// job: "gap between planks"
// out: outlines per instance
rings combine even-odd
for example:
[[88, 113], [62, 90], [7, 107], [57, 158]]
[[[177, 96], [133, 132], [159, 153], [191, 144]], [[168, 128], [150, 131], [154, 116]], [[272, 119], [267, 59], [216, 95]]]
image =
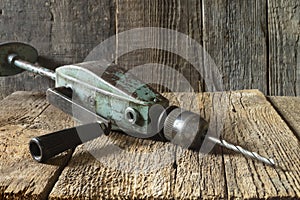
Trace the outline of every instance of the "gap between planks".
[[[103, 137], [91, 142], [87, 147], [92, 153], [100, 155], [102, 164], [98, 162], [81, 146], [76, 149], [73, 157], [55, 185], [49, 197], [51, 199], [70, 198], [74, 197], [81, 198], [164, 198], [215, 198], [219, 199], [228, 198], [268, 198], [293, 197], [297, 198], [300, 194], [299, 173], [297, 154], [299, 147], [296, 139], [289, 128], [266, 99], [262, 93], [256, 90], [243, 91], [198, 95], [200, 114], [207, 119], [212, 115], [211, 120], [213, 132], [224, 128], [223, 137], [233, 143], [238, 144], [266, 156], [273, 157], [279, 165], [290, 170], [275, 169], [253, 160], [246, 158], [241, 155], [224, 149], [216, 148], [207, 156], [177, 147], [168, 143], [153, 142], [145, 140], [131, 138], [127, 136], [114, 134], [109, 137]], [[150, 169], [147, 160], [157, 160], [156, 164], [165, 159], [163, 152], [176, 160], [169, 160], [167, 165], [158, 170], [146, 174], [136, 173], [138, 168]], [[189, 100], [188, 95], [181, 94], [168, 98], [175, 104], [181, 102], [181, 107], [194, 109]], [[133, 158], [121, 151], [114, 154], [110, 145], [119, 145], [129, 152], [134, 153]], [[155, 151], [156, 147], [163, 150], [152, 157], [146, 157], [141, 153]], [[224, 124], [217, 123], [222, 117], [222, 105], [228, 105], [228, 113], [225, 108], [225, 119]], [[223, 99], [219, 95], [225, 95]], [[281, 132], [287, 133], [282, 136]]]
[[294, 133], [296, 137], [300, 140], [300, 97], [294, 97], [276, 96], [270, 96], [267, 98], [274, 108], [286, 123]]
[[[59, 156], [46, 165], [39, 165], [38, 163], [34, 162], [29, 153], [28, 146], [28, 140], [32, 137], [56, 130], [56, 128], [65, 128], [68, 123], [70, 123], [69, 119], [65, 114], [49, 105], [46, 101], [45, 94], [30, 92], [17, 92], [0, 101], [1, 110], [0, 125], [1, 129], [0, 136], [4, 142], [0, 144], [1, 152], [0, 156], [1, 160], [0, 169], [0, 191], [1, 193], [0, 198], [11, 199], [46, 199], [63, 168], [62, 168], [70, 157], [70, 153], [67, 152]], [[57, 120], [56, 125], [51, 124], [51, 120]]]
[[[293, 137], [290, 133], [278, 139], [284, 144], [269, 141], [265, 141], [266, 132], [259, 136], [262, 144], [253, 144], [254, 140], [248, 135], [253, 132], [265, 127], [272, 129], [273, 124], [266, 124], [262, 122], [253, 120], [256, 116], [255, 109], [266, 111], [265, 118], [271, 118], [281, 125], [273, 130], [278, 137], [278, 130], [284, 130], [289, 133], [289, 129], [259, 91], [228, 92], [230, 101], [220, 98], [215, 94], [198, 95], [200, 104], [200, 114], [207, 119], [213, 112], [216, 123], [220, 117], [218, 108], [208, 109], [213, 102], [219, 105], [225, 104], [230, 105], [231, 118], [238, 122], [240, 118], [249, 119], [238, 127], [230, 121], [224, 121], [231, 130], [225, 130], [224, 138], [250, 147], [254, 150], [258, 150], [264, 155], [272, 155], [275, 145], [280, 153], [275, 153], [277, 160], [292, 168], [292, 171], [283, 172], [278, 169], [269, 168], [260, 163], [247, 159], [240, 155], [225, 150], [221, 150], [224, 154], [220, 154], [220, 149], [216, 149], [212, 154], [204, 157], [191, 151], [175, 147], [171, 144], [131, 138], [127, 136], [114, 134], [108, 138], [101, 138], [91, 142], [90, 149], [95, 154], [99, 153], [95, 147], [101, 147], [108, 154], [102, 160], [114, 167], [126, 169], [128, 173], [124, 173], [101, 165], [81, 146], [76, 149], [73, 156], [59, 177], [49, 196], [50, 199], [65, 198], [97, 198], [101, 197], [148, 198], [182, 198], [186, 197], [195, 198], [225, 198], [244, 197], [249, 198], [298, 197], [300, 189], [296, 172], [298, 163], [291, 163], [300, 147], [294, 147], [294, 153], [291, 157], [282, 155], [290, 145], [286, 141], [286, 136], [293, 145]], [[148, 171], [147, 160], [156, 160], [155, 164], [159, 164], [168, 158], [172, 160], [156, 173], [144, 174], [135, 174], [136, 166]], [[132, 158], [126, 154], [110, 155], [112, 150], [108, 144], [117, 144], [136, 155]], [[54, 125], [42, 119], [47, 117], [47, 113], [38, 114], [37, 128], [46, 129]], [[190, 101], [184, 100], [188, 95], [178, 95], [175, 99], [174, 104], [183, 102], [182, 107], [187, 107], [191, 105]], [[141, 156], [143, 152], [152, 152], [155, 149], [161, 149], [161, 153], [152, 157]], [[245, 134], [239, 135], [240, 129], [245, 128]], [[214, 128], [222, 128], [215, 123]], [[166, 157], [159, 155], [164, 153]], [[236, 180], [239, 175], [243, 176]], [[269, 150], [264, 148], [270, 146]], [[236, 134], [229, 134], [231, 131]], [[247, 129], [252, 126], [252, 130]], [[128, 163], [129, 159], [133, 163]]]

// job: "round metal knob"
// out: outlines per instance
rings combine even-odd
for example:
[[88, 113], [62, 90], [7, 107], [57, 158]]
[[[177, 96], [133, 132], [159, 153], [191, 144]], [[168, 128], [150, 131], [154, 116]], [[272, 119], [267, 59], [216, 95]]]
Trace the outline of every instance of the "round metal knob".
[[199, 115], [189, 111], [184, 110], [180, 108], [176, 108], [169, 113], [164, 123], [164, 137], [173, 143], [181, 146], [187, 148], [193, 148], [191, 149], [199, 148], [201, 145], [208, 128], [208, 123]]
[[[30, 63], [34, 63], [37, 61], [38, 57], [38, 53], [36, 49], [30, 45], [26, 44], [27, 43], [15, 42], [6, 42], [4, 43], [0, 43], [0, 76], [8, 76], [17, 74], [23, 72], [24, 70], [14, 66], [15, 65], [11, 65], [8, 59], [20, 59], [26, 61]], [[15, 56], [10, 56], [13, 55]]]

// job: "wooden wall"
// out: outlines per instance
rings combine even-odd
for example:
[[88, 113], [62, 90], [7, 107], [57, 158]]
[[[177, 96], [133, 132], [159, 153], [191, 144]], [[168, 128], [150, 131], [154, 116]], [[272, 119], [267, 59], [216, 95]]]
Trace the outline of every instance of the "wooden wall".
[[[173, 29], [188, 35], [200, 43], [214, 60], [222, 74], [225, 90], [231, 90], [257, 88], [267, 95], [281, 95], [300, 96], [300, 2], [296, 0], [230, 0], [107, 0], [47, 0], [0, 0], [0, 42], [9, 41], [21, 41], [30, 43], [38, 49], [41, 57], [39, 63], [50, 68], [54, 68], [63, 64], [73, 63], [82, 61], [91, 49], [102, 41], [117, 33], [134, 28], [152, 26]], [[152, 62], [165, 64], [181, 71], [192, 84], [193, 88], [199, 91], [206, 91], [205, 84], [201, 77], [187, 61], [174, 54], [158, 50], [142, 50], [130, 53], [118, 58], [118, 63], [128, 68], [145, 63]], [[15, 90], [43, 90], [52, 85], [50, 80], [27, 73], [13, 77], [0, 78], [0, 99]], [[174, 78], [174, 87], [178, 84]]]
[[[21, 41], [29, 43], [38, 49], [40, 56], [39, 63], [43, 66], [50, 68], [54, 68], [61, 65], [66, 64], [81, 62], [94, 47], [96, 45], [115, 33], [115, 2], [108, 0], [103, 0], [89, 1], [83, 0], [79, 1], [65, 0], [6, 0], [0, 0], [0, 42], [9, 41]], [[0, 79], [0, 97], [6, 96], [13, 91], [18, 90], [44, 90], [53, 84], [51, 80], [38, 76], [33, 76], [30, 72], [12, 77]]]

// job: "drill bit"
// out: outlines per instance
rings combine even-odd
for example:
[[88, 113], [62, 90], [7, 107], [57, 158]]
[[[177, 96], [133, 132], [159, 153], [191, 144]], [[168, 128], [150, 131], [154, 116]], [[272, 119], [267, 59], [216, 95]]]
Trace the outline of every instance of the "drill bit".
[[[201, 138], [205, 137], [207, 133], [209, 125], [207, 121], [202, 118], [198, 114], [178, 108], [173, 108], [168, 114], [164, 122], [164, 126], [163, 131], [165, 138], [175, 144], [193, 149], [197, 149], [202, 142], [203, 142]], [[273, 159], [269, 159], [262, 156], [255, 152], [251, 152], [239, 146], [233, 145], [222, 139], [219, 139], [211, 136], [207, 136], [207, 139], [214, 143], [226, 148], [230, 149], [236, 152], [241, 153], [245, 156], [255, 159], [271, 166], [276, 166], [276, 165]]]
[[213, 137], [208, 137], [209, 140], [221, 146], [232, 150], [236, 152], [241, 153], [244, 155], [253, 159], [256, 159], [262, 162], [271, 166], [275, 166], [276, 165], [273, 159], [266, 158], [262, 156], [255, 152], [251, 152], [239, 146], [234, 145], [229, 143], [226, 141], [222, 139], [218, 139]]

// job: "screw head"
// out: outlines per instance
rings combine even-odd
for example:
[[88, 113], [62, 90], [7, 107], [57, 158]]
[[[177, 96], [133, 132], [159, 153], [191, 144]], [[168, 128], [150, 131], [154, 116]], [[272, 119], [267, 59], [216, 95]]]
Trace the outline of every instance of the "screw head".
[[138, 112], [134, 111], [136, 110], [130, 107], [127, 107], [125, 111], [125, 119], [132, 124], [135, 124], [136, 123], [138, 114], [136, 113]]
[[96, 102], [95, 98], [91, 96], [88, 97], [88, 102], [91, 106], [95, 106]]

